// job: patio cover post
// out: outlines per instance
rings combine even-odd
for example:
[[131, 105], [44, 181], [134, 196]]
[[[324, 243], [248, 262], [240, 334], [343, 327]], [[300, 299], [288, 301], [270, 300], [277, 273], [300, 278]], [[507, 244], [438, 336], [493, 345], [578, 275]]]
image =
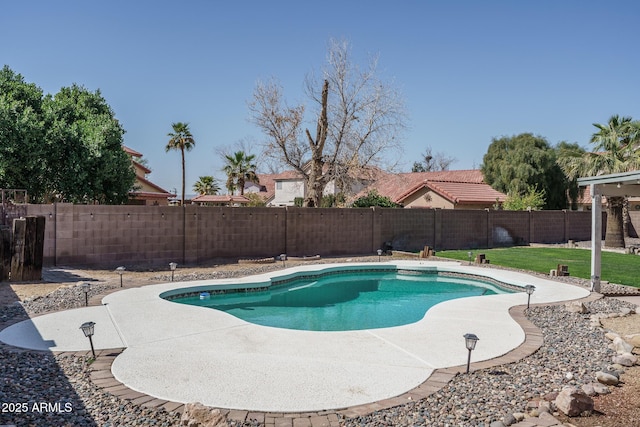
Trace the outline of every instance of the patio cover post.
[[601, 264], [602, 230], [601, 195], [596, 187], [596, 184], [590, 184], [590, 193], [592, 200], [592, 222], [591, 245], [591, 292], [600, 292], [601, 288], [600, 277], [601, 279]]

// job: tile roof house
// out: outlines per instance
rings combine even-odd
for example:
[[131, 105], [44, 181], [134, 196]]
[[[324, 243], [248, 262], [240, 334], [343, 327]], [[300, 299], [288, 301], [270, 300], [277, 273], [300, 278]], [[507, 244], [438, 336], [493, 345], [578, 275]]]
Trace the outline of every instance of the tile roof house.
[[[592, 211], [592, 199], [588, 188], [583, 191], [582, 196], [578, 196], [577, 205], [577, 211]], [[627, 197], [628, 205], [628, 211], [640, 211], [640, 197]], [[602, 209], [605, 209], [607, 202], [607, 196], [601, 196]]]
[[[247, 182], [245, 185], [245, 194], [249, 192], [258, 193], [265, 201], [267, 206], [295, 206], [295, 199], [306, 197], [306, 187], [303, 178], [299, 172], [293, 170], [289, 170], [278, 174], [258, 174], [259, 183], [251, 183]], [[375, 180], [379, 178], [381, 174], [387, 175], [376, 168], [369, 168], [362, 173], [357, 179], [352, 179], [350, 185], [357, 192]], [[325, 195], [336, 194], [336, 185], [332, 179], [325, 187], [323, 191]]]
[[141, 158], [142, 154], [128, 147], [123, 146], [123, 150], [128, 154], [130, 158], [135, 171], [136, 176], [133, 190], [129, 192], [129, 199], [128, 204], [137, 205], [158, 205], [165, 206], [169, 204], [169, 199], [176, 196], [150, 181], [145, 177], [152, 171], [135, 160]]
[[241, 195], [199, 195], [192, 198], [190, 203], [194, 204], [206, 206], [240, 206], [247, 205], [250, 201], [248, 198]]
[[275, 179], [279, 174], [257, 174], [260, 181], [256, 183], [252, 182], [245, 182], [244, 191], [245, 194], [249, 193], [253, 193], [258, 195], [265, 203], [268, 206], [273, 199], [275, 194]]
[[490, 209], [501, 203], [506, 199], [506, 195], [494, 189], [484, 182], [483, 176], [480, 170], [454, 170], [452, 171], [422, 172], [390, 174], [377, 181], [356, 195], [356, 198], [374, 189], [381, 195], [385, 196], [407, 208], [473, 209]]
[[[366, 178], [362, 179], [354, 195], [347, 200], [352, 201], [374, 189], [381, 195], [385, 196], [407, 208], [478, 209], [494, 208], [496, 203], [500, 204], [505, 200], [506, 195], [493, 189], [486, 183], [480, 170], [465, 170], [393, 174], [372, 168]], [[278, 174], [259, 174], [259, 183], [246, 183], [244, 193], [251, 192], [260, 194], [268, 206], [293, 206], [295, 198], [303, 198], [305, 194], [304, 180], [296, 171], [288, 171]], [[335, 187], [331, 181], [325, 188], [325, 194], [334, 194]]]
[[[592, 208], [592, 198], [590, 192], [588, 188], [585, 188], [581, 195], [580, 193], [576, 202], [578, 211], [590, 211]], [[601, 199], [602, 207], [605, 208], [606, 204], [606, 196], [602, 196]]]
[[295, 171], [285, 171], [285, 172], [274, 174], [258, 174], [259, 183], [246, 182], [244, 190], [245, 194], [250, 193], [256, 193], [262, 198], [267, 206], [293, 206], [295, 197], [304, 197], [304, 179]]

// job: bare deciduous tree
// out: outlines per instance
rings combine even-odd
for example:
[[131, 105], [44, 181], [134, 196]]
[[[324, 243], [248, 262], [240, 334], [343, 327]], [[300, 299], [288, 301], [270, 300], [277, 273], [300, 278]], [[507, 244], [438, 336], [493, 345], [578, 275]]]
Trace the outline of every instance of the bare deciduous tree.
[[423, 154], [422, 153], [423, 162], [414, 162], [412, 169], [412, 172], [423, 172], [444, 171], [448, 170], [451, 164], [456, 162], [456, 158], [448, 156], [441, 152], [432, 153], [432, 149], [429, 145]]
[[308, 75], [306, 81], [306, 94], [312, 102], [316, 124], [315, 137], [304, 125], [305, 105], [288, 106], [283, 98], [282, 87], [274, 80], [257, 84], [252, 101], [249, 105], [252, 122], [258, 126], [267, 137], [264, 147], [263, 155], [277, 161], [281, 165], [293, 168], [304, 178], [306, 185], [305, 206], [319, 206], [325, 186], [332, 181], [344, 190], [348, 190], [349, 182], [368, 166], [383, 165], [386, 160], [383, 155], [399, 146], [399, 135], [404, 130], [406, 118], [403, 100], [398, 91], [377, 77], [377, 58], [372, 59], [365, 70], [360, 70], [350, 59], [349, 43], [342, 41], [330, 41], [326, 66], [320, 80]]

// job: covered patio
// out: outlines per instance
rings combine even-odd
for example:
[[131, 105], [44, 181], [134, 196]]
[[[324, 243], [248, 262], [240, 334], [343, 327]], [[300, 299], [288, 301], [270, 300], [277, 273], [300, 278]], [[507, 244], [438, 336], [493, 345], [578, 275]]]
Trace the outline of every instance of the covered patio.
[[591, 255], [591, 290], [595, 292], [600, 292], [601, 272], [602, 226], [602, 196], [625, 197], [640, 197], [640, 171], [633, 171], [621, 173], [603, 175], [592, 177], [584, 177], [577, 180], [579, 186], [584, 187], [589, 187], [592, 201]]

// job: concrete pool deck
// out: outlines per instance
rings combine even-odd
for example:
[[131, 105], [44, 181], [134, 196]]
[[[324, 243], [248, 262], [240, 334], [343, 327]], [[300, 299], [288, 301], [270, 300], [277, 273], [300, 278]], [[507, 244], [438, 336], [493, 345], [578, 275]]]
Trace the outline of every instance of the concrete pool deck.
[[[114, 377], [131, 389], [159, 399], [182, 403], [198, 401], [208, 406], [266, 412], [302, 412], [351, 407], [392, 398], [420, 386], [435, 370], [466, 364], [467, 353], [462, 335], [470, 331], [481, 338], [472, 356], [472, 362], [494, 359], [509, 352], [524, 342], [525, 332], [509, 313], [509, 308], [527, 303], [526, 293], [519, 293], [467, 298], [441, 303], [429, 310], [420, 322], [400, 327], [348, 332], [318, 332], [286, 330], [249, 324], [225, 313], [205, 308], [179, 304], [161, 299], [159, 294], [174, 289], [216, 284], [222, 285], [249, 283], [288, 273], [355, 265], [341, 264], [300, 266], [292, 269], [243, 278], [200, 282], [178, 282], [127, 289], [105, 296], [102, 306], [70, 310], [37, 317], [11, 326], [0, 332], [0, 340], [14, 346], [39, 350], [62, 351], [87, 351], [88, 341], [79, 329], [80, 324], [90, 320], [96, 322], [94, 341], [95, 349], [127, 348], [112, 361], [111, 370]], [[536, 291], [531, 298], [531, 304], [559, 302], [587, 297], [591, 294], [586, 289], [516, 272], [475, 267], [449, 262], [399, 261], [376, 265], [434, 266], [441, 270], [487, 276], [506, 283], [535, 285]]]

